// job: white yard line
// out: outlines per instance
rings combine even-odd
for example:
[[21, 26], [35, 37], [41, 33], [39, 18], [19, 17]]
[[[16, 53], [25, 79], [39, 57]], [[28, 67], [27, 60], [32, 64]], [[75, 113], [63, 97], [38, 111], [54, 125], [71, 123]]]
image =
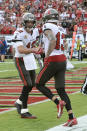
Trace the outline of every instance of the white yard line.
[[[42, 101], [38, 102], [36, 102], [31, 104], [27, 104], [30, 106], [42, 103], [50, 101], [49, 99], [45, 100]], [[4, 113], [16, 110], [16, 108], [10, 108], [10, 109], [6, 111], [0, 112], [0, 114], [4, 114]], [[4, 109], [5, 109], [5, 108], [4, 107]], [[6, 107], [6, 109], [7, 109], [7, 108]]]
[[8, 63], [9, 64], [13, 64], [15, 62], [0, 62], [0, 66], [2, 64]]
[[6, 72], [11, 71], [9, 72], [15, 71], [17, 70], [3, 70], [1, 71], [0, 72]]
[[[77, 117], [78, 124], [72, 127], [64, 127], [63, 125], [64, 123], [60, 125], [54, 127], [44, 131], [87, 131], [87, 115], [86, 115], [78, 118]], [[36, 102], [28, 105], [30, 106], [31, 104], [31, 106], [34, 105], [46, 102], [51, 101], [48, 99], [46, 100], [42, 100], [44, 101]], [[0, 112], [0, 114], [2, 114], [12, 111], [16, 110], [16, 108], [10, 108], [10, 109], [6, 111]], [[80, 92], [75, 92], [78, 93]], [[75, 94], [74, 92], [73, 94]], [[7, 109], [8, 109], [8, 108], [7, 107]]]
[[[30, 105], [34, 105], [46, 102], [50, 101], [50, 99], [46, 99], [48, 100], [43, 100], [39, 102], [31, 103], [33, 104], [28, 104], [30, 107]], [[5, 114], [3, 113], [9, 112], [15, 110], [16, 110], [16, 108], [12, 108], [7, 111], [0, 112], [0, 114]], [[77, 92], [71, 94], [75, 94], [80, 92], [81, 91], [77, 91]], [[32, 97], [32, 96], [31, 95], [31, 97]]]
[[69, 61], [73, 64], [77, 64], [82, 63], [87, 63], [87, 61]]
[[63, 125], [64, 123], [58, 126], [51, 128], [45, 131], [87, 131], [87, 115], [77, 118], [78, 124], [72, 127], [64, 127]]
[[[78, 124], [72, 127], [64, 127], [63, 125], [64, 123], [60, 125], [54, 127], [44, 131], [87, 131], [87, 115], [83, 115], [85, 116], [82, 116], [78, 118], [77, 117]], [[47, 100], [43, 100], [43, 101], [30, 104], [28, 105], [34, 105], [46, 102], [50, 101], [48, 98]], [[0, 113], [1, 114], [2, 114], [12, 111], [16, 110], [16, 108], [12, 108], [7, 111], [4, 111]], [[3, 107], [3, 109], [4, 109], [4, 108]]]

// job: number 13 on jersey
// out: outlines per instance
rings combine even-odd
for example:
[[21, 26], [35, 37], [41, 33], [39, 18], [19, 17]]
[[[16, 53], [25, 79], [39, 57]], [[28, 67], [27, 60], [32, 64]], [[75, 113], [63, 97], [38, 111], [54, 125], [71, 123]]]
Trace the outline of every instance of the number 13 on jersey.
[[57, 40], [56, 41], [56, 45], [55, 49], [64, 51], [64, 46], [63, 42], [64, 34], [62, 32], [62, 35], [59, 31], [56, 35]]

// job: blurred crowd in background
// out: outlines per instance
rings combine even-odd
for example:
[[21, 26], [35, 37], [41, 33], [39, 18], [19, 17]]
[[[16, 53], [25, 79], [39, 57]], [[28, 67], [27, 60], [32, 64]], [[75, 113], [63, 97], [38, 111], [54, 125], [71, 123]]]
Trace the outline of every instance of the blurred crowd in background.
[[67, 26], [69, 31], [73, 31], [73, 27], [76, 23], [80, 28], [80, 32], [81, 30], [84, 34], [87, 30], [87, 0], [0, 0], [0, 34], [13, 34], [13, 33], [16, 29], [16, 28], [20, 27], [21, 19], [22, 14], [27, 11], [33, 13], [35, 16], [37, 21], [37, 25], [38, 27], [41, 26], [42, 21], [42, 17], [45, 10], [50, 7], [55, 8], [57, 10], [58, 10], [60, 18], [60, 23], [61, 21], [63, 22], [63, 26]]
[[67, 37], [73, 38], [72, 37], [72, 36], [74, 29], [74, 25], [77, 25], [78, 27], [78, 31], [79, 33], [84, 35], [84, 37], [85, 37], [87, 30], [87, 0], [0, 0], [0, 35], [12, 35], [16, 29], [21, 27], [22, 26], [21, 23], [23, 13], [28, 12], [30, 12], [34, 14], [36, 18], [36, 26], [39, 30], [39, 32], [41, 32], [42, 22], [42, 18], [43, 14], [47, 8], [51, 8], [51, 7], [57, 10], [59, 14], [59, 23], [66, 29], [67, 33]]

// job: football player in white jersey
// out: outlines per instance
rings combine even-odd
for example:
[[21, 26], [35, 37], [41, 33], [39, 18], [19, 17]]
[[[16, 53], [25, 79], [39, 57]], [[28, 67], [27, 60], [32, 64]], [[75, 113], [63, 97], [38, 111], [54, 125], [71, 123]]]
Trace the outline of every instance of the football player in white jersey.
[[[21, 79], [24, 85], [20, 96], [19, 99], [16, 100], [15, 105], [17, 109], [17, 111], [21, 116], [21, 118], [36, 119], [36, 116], [34, 116], [30, 113], [28, 111], [27, 105], [29, 92], [30, 92], [35, 85], [35, 69], [37, 69], [37, 67], [35, 59], [33, 53], [38, 53], [38, 52], [40, 48], [41, 47], [34, 48], [30, 48], [32, 47], [32, 43], [35, 39], [36, 40], [37, 35], [35, 33], [34, 26], [35, 22], [35, 18], [33, 14], [31, 13], [25, 13], [23, 16], [22, 22], [23, 26], [23, 27], [15, 31], [13, 40], [12, 40], [14, 43], [13, 47], [14, 49], [14, 53], [15, 63], [19, 73]], [[32, 33], [35, 37], [33, 39], [32, 35]]]
[[[62, 34], [62, 32], [60, 31], [58, 26], [57, 25], [58, 20], [59, 16], [57, 11], [55, 9], [51, 8], [50, 8], [45, 11], [43, 18], [45, 22], [45, 24], [43, 26], [43, 40], [45, 48], [45, 53], [44, 66], [40, 72], [37, 77], [36, 84], [37, 89], [42, 92], [45, 96], [52, 100], [57, 106], [58, 114], [57, 113], [57, 118], [60, 118], [63, 112], [63, 108], [65, 107], [68, 113], [69, 119], [66, 124], [63, 125], [66, 126], [72, 126], [77, 124], [77, 121], [73, 114], [70, 100], [65, 90], [65, 80], [66, 62], [66, 57], [63, 52], [64, 51], [64, 47], [62, 42], [61, 44]], [[52, 93], [50, 89], [45, 86], [46, 82], [50, 80], [53, 76], [54, 78], [55, 84], [55, 88], [59, 96], [60, 96], [61, 100], [58, 100], [56, 96]]]

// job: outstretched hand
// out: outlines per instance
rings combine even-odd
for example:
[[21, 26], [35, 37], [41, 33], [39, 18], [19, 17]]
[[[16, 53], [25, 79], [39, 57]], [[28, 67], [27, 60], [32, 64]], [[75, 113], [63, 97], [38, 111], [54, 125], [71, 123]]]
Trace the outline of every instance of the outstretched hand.
[[40, 46], [36, 48], [33, 49], [35, 49], [34, 52], [36, 54], [42, 54], [43, 52], [43, 48], [41, 48]]

